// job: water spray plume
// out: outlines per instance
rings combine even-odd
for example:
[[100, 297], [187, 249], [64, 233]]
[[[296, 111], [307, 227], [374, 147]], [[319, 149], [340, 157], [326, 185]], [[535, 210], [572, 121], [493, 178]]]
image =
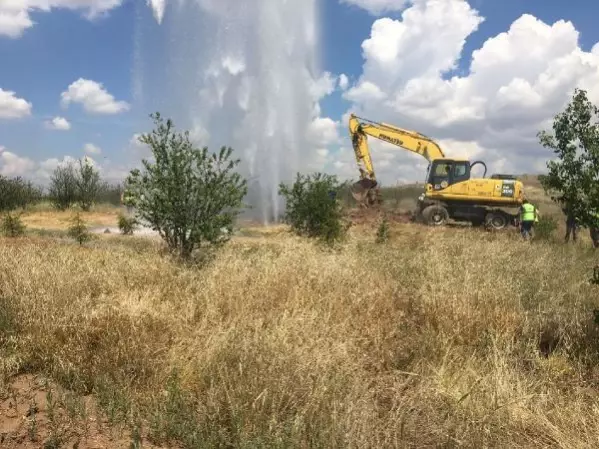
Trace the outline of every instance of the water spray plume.
[[[143, 87], [144, 111], [151, 106], [174, 119], [180, 128], [189, 129], [197, 144], [218, 148], [223, 145], [231, 146], [242, 160], [242, 172], [250, 180], [248, 200], [256, 217], [265, 222], [275, 221], [281, 214], [282, 200], [278, 195], [278, 183], [293, 180], [295, 174], [314, 162], [317, 146], [308, 139], [308, 129], [316, 115], [319, 48], [318, 0], [183, 0], [168, 3], [166, 11], [164, 0], [147, 0], [162, 27], [145, 34], [155, 39], [158, 34], [165, 33], [141, 58], [135, 84]], [[156, 77], [164, 79], [156, 84]]]
[[147, 4], [151, 7], [155, 18], [158, 23], [161, 24], [164, 16], [164, 12], [166, 4], [166, 0], [146, 0]]

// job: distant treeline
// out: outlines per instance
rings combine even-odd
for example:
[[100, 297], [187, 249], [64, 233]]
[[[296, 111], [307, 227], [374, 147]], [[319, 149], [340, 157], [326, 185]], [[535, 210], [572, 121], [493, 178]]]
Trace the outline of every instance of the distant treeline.
[[101, 180], [97, 171], [87, 164], [80, 164], [79, 168], [72, 164], [65, 167], [58, 167], [53, 174], [50, 184], [45, 188], [19, 176], [11, 177], [0, 175], [0, 212], [12, 211], [19, 209], [26, 209], [42, 203], [48, 203], [59, 209], [64, 210], [78, 203], [84, 210], [88, 210], [92, 204], [108, 204], [117, 206], [121, 204], [120, 200], [123, 187], [122, 183], [111, 183]]

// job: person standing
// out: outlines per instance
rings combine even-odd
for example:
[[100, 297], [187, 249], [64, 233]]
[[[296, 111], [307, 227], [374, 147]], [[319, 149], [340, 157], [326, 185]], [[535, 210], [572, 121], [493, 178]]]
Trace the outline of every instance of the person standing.
[[529, 239], [531, 235], [534, 223], [538, 221], [538, 215], [537, 208], [526, 199], [524, 199], [523, 203], [520, 209], [520, 223], [521, 233], [524, 239]]
[[563, 213], [566, 215], [566, 229], [565, 242], [569, 242], [570, 236], [572, 236], [573, 243], [577, 241], [577, 235], [578, 227], [577, 218], [571, 204], [567, 204], [566, 207], [562, 208]]

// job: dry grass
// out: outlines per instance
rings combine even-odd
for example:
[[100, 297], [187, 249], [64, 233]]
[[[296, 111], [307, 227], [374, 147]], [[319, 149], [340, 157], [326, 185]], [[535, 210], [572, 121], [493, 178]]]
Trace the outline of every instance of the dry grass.
[[468, 229], [431, 230], [420, 226], [395, 225], [388, 245], [374, 245], [374, 230], [354, 229], [350, 242], [339, 251], [327, 251], [278, 231], [233, 240], [210, 266], [202, 270], [176, 265], [158, 255], [156, 243], [130, 237], [99, 238], [88, 248], [41, 238], [0, 241], [0, 358], [7, 396], [10, 377], [20, 373], [42, 373], [80, 396], [93, 394], [108, 423], [121, 424], [126, 433], [139, 421], [144, 423], [144, 438], [162, 446], [175, 441], [183, 447], [307, 447], [330, 448], [433, 447], [588, 448], [599, 445], [598, 380], [598, 340], [592, 312], [599, 301], [599, 288], [587, 282], [597, 255], [587, 248], [537, 243], [525, 244], [513, 234], [489, 234]]
[[[43, 204], [25, 211], [22, 216], [22, 221], [29, 229], [38, 230], [65, 230], [70, 226], [70, 222], [76, 210], [57, 211], [53, 209], [48, 205]], [[109, 205], [101, 205], [88, 212], [81, 212], [82, 218], [86, 221], [89, 226], [97, 227], [104, 226], [116, 226], [118, 214], [122, 209]]]

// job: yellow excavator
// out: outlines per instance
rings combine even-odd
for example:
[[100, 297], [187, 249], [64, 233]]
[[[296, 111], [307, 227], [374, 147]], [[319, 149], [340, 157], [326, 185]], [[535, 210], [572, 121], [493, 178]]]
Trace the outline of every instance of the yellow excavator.
[[[487, 165], [482, 161], [471, 162], [466, 159], [448, 158], [434, 140], [420, 133], [404, 129], [385, 123], [379, 123], [350, 114], [349, 129], [353, 147], [360, 174], [360, 180], [352, 186], [352, 194], [361, 207], [375, 207], [382, 203], [379, 183], [376, 178], [368, 144], [368, 135], [423, 156], [429, 163], [425, 181], [425, 188], [418, 200], [418, 218], [427, 224], [435, 226], [444, 225], [450, 220], [471, 223], [476, 226], [485, 225], [494, 229], [502, 229], [517, 221], [518, 211], [524, 198], [524, 190], [522, 182], [512, 175], [493, 175], [486, 179]], [[483, 178], [471, 178], [472, 167], [479, 164], [484, 167]]]

